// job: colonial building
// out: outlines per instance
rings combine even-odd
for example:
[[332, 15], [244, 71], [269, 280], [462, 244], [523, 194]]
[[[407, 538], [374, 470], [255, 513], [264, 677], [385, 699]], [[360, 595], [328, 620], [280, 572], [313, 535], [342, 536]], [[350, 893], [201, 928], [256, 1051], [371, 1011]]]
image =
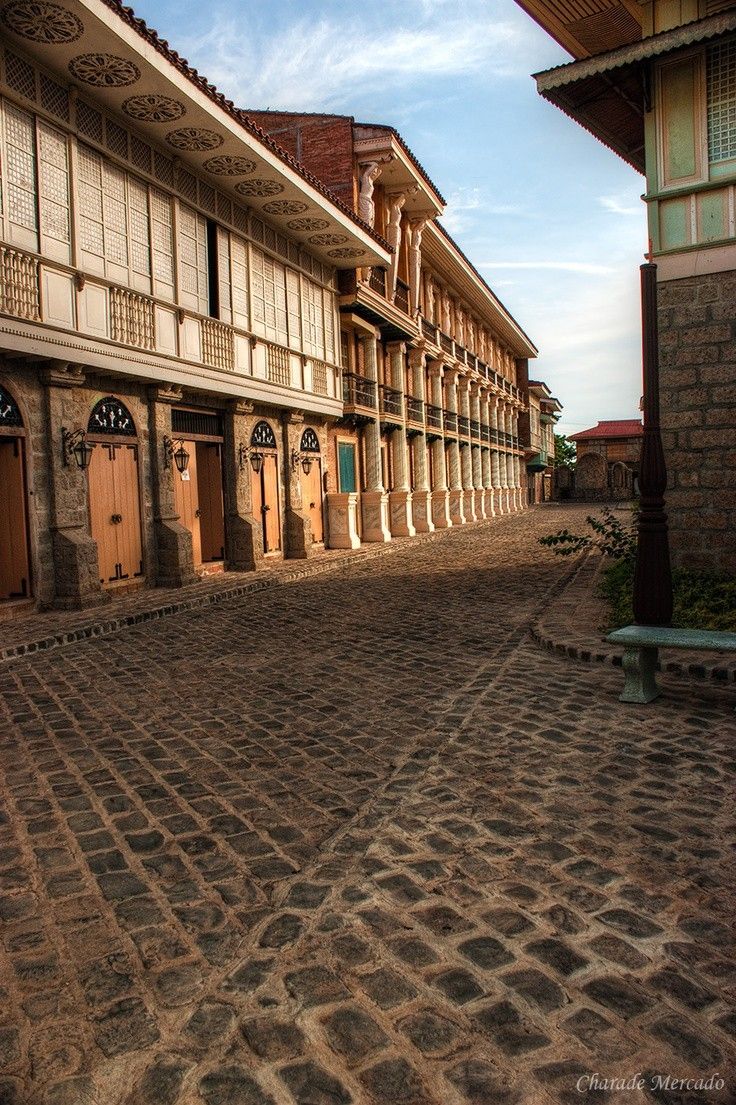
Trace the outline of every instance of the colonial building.
[[343, 380], [344, 417], [330, 433], [329, 527], [331, 543], [354, 547], [362, 541], [386, 541], [395, 535], [413, 535], [522, 509], [527, 501], [524, 455], [519, 438], [519, 416], [526, 404], [527, 361], [537, 353], [536, 348], [437, 220], [445, 205], [442, 197], [399, 134], [392, 127], [360, 124], [350, 117], [254, 111], [249, 115], [386, 239], [394, 252], [389, 270], [367, 265], [338, 276]]
[[326, 428], [343, 415], [338, 295], [343, 269], [384, 272], [392, 256], [381, 236], [211, 86], [160, 38], [114, 0], [11, 0], [0, 8], [0, 483], [0, 598], [6, 611], [33, 604], [73, 607], [100, 601], [140, 583], [180, 585], [212, 570], [253, 568], [271, 556], [307, 556], [324, 543], [324, 480], [336, 445]]
[[584, 499], [629, 499], [636, 493], [643, 427], [640, 419], [629, 420], [599, 421], [596, 426], [571, 436], [570, 440], [576, 443], [575, 498]]
[[545, 382], [532, 380], [527, 385], [528, 406], [519, 418], [520, 442], [526, 453], [528, 500], [530, 505], [551, 500], [553, 496], [553, 483], [555, 463], [555, 441], [554, 428], [560, 416], [562, 405], [552, 394]]
[[578, 60], [536, 75], [539, 91], [645, 176], [651, 255], [658, 268], [661, 420], [669, 481], [667, 500], [674, 563], [705, 568], [724, 568], [736, 573], [736, 468], [734, 402], [736, 387], [736, 6], [732, 0], [595, 0], [583, 9], [571, 0], [518, 0], [521, 6]]

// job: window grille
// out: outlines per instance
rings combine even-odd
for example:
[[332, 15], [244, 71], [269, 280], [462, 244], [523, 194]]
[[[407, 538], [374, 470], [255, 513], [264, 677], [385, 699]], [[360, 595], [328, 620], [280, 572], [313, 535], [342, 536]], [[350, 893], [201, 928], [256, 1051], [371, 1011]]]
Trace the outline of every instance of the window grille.
[[128, 134], [126, 130], [110, 120], [105, 120], [106, 145], [109, 150], [120, 157], [126, 160], [128, 159]]
[[707, 51], [707, 88], [709, 161], [716, 162], [736, 158], [736, 37], [713, 44]]
[[214, 437], [222, 437], [224, 432], [223, 416], [219, 413], [172, 408], [172, 433], [185, 435], [196, 434]]
[[32, 101], [36, 101], [36, 91], [35, 72], [32, 66], [7, 49], [5, 55], [5, 72], [7, 83], [15, 92]]
[[96, 110], [80, 99], [76, 106], [76, 114], [77, 128], [80, 134], [102, 145], [103, 133], [103, 122], [102, 115]]
[[248, 245], [242, 240], [231, 234], [231, 274], [232, 286], [231, 291], [233, 318], [233, 325], [249, 329], [248, 274]]
[[41, 104], [45, 110], [62, 120], [68, 122], [69, 118], [69, 98], [67, 90], [41, 72], [40, 81]]
[[150, 146], [135, 136], [131, 134], [131, 160], [135, 166], [151, 175], [152, 150]]
[[33, 117], [5, 102], [4, 107], [5, 122], [4, 163], [4, 189], [9, 230], [8, 239], [14, 243], [37, 250], [36, 173], [35, 134]]
[[205, 219], [193, 210], [180, 204], [179, 211], [179, 234], [178, 249], [180, 268], [180, 299], [183, 305], [188, 306], [206, 315], [208, 309], [208, 278], [206, 224]]
[[43, 123], [38, 124], [39, 160], [39, 200], [42, 241], [41, 252], [68, 261], [70, 254], [69, 176], [67, 143], [64, 134]]

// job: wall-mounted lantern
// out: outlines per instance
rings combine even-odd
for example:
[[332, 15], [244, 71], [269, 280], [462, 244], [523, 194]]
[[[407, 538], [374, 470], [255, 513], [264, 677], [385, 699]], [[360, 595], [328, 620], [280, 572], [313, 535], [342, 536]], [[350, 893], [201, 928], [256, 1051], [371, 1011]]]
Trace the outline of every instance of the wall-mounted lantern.
[[81, 428], [73, 431], [68, 430], [62, 426], [62, 457], [64, 466], [68, 466], [70, 457], [73, 457], [79, 469], [83, 471], [87, 469], [89, 465], [94, 446], [86, 440], [86, 431]]
[[246, 447], [241, 441], [238, 450], [238, 460], [239, 468], [242, 472], [249, 460], [253, 471], [256, 475], [262, 470], [264, 455], [256, 449]]
[[313, 463], [313, 459], [309, 453], [301, 452], [301, 453], [294, 449], [291, 454], [291, 463], [292, 469], [296, 469], [300, 463], [305, 475], [308, 475], [311, 470]]
[[173, 459], [176, 469], [182, 474], [187, 470], [190, 457], [181, 439], [173, 439], [168, 436], [164, 436], [163, 442], [164, 452], [164, 468], [168, 468], [171, 459]]

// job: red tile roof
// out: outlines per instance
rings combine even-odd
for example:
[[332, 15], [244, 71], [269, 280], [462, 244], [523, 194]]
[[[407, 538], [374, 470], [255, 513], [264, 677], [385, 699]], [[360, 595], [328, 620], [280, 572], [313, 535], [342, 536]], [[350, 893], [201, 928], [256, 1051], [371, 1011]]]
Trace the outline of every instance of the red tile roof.
[[574, 441], [595, 438], [615, 438], [639, 436], [644, 432], [641, 420], [637, 419], [601, 421], [593, 428], [570, 435], [569, 439]]

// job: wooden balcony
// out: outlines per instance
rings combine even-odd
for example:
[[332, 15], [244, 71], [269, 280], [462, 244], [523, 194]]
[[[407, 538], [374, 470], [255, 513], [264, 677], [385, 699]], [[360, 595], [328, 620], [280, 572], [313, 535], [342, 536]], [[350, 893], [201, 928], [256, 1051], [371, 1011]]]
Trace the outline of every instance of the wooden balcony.
[[408, 285], [397, 279], [394, 300], [394, 304], [408, 316], [410, 313], [410, 290]]
[[402, 392], [387, 385], [378, 385], [379, 403], [379, 410], [383, 420], [385, 418], [397, 422], [403, 422], [403, 397]]
[[458, 434], [462, 437], [468, 437], [470, 434], [470, 419], [464, 416], [458, 416], [457, 423], [458, 421]]
[[429, 341], [434, 345], [438, 345], [438, 334], [437, 327], [432, 323], [423, 317], [421, 320], [421, 330], [425, 339]]
[[424, 427], [424, 402], [416, 397], [405, 395], [406, 418], [407, 423], [415, 427], [419, 431], [423, 431]]
[[375, 412], [376, 408], [376, 382], [365, 377], [351, 372], [342, 372], [342, 384], [343, 402], [346, 408], [358, 408]]
[[431, 404], [426, 404], [426, 424], [428, 428], [441, 431], [443, 427], [443, 413], [442, 408]]
[[445, 408], [443, 411], [444, 421], [444, 429], [446, 435], [457, 436], [458, 426], [458, 418], [457, 413], [449, 410]]
[[454, 344], [451, 338], [440, 331], [440, 345], [442, 349], [450, 355], [454, 355]]
[[470, 424], [470, 435], [473, 440], [477, 441], [481, 441], [481, 426], [479, 421], [471, 419]]
[[386, 270], [378, 267], [372, 267], [369, 280], [369, 287], [380, 295], [385, 298], [386, 294]]

